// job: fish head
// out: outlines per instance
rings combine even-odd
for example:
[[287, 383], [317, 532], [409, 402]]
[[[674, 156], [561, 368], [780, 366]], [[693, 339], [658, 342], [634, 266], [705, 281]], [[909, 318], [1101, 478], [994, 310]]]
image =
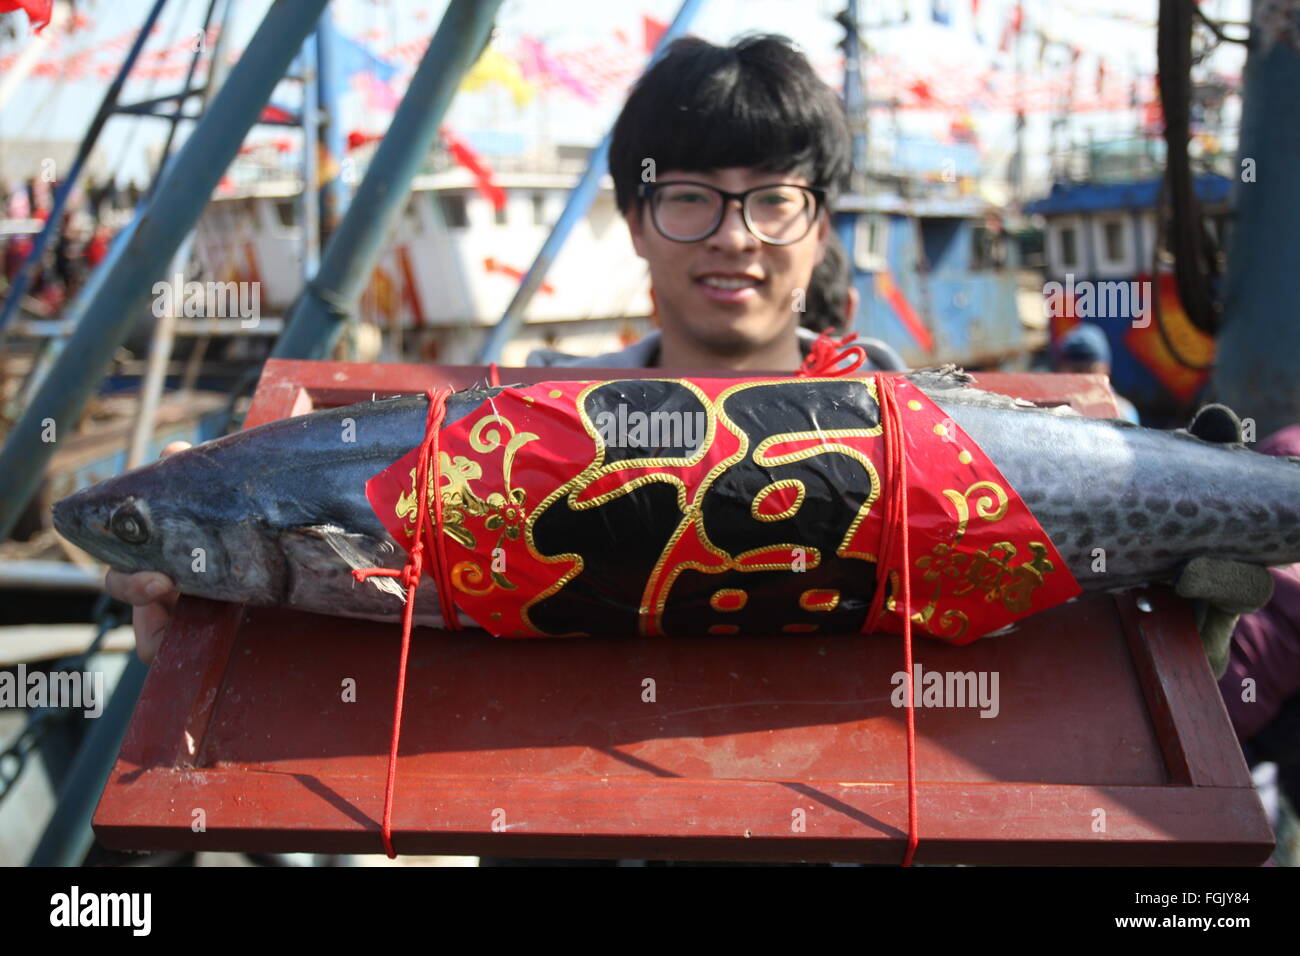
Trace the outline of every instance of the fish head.
[[283, 587], [282, 561], [268, 540], [255, 502], [223, 469], [206, 459], [201, 445], [78, 491], [53, 505], [53, 523], [62, 537], [122, 572], [155, 571], [169, 575], [182, 593], [245, 603], [272, 603]]

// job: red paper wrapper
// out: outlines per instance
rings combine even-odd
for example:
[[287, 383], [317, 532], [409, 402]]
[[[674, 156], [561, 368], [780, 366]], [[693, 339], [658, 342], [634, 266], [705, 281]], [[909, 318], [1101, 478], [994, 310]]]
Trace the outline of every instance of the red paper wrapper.
[[[889, 589], [880, 628], [901, 633], [902, 615], [893, 607], [899, 567], [878, 574], [877, 561], [889, 475], [883, 473], [884, 439], [874, 377], [556, 382], [504, 390], [441, 432], [441, 488], [454, 602], [459, 610], [495, 636], [532, 637], [600, 634], [843, 633], [861, 629], [879, 581]], [[978, 446], [919, 389], [901, 377], [894, 385], [904, 427], [914, 627], [934, 637], [960, 645], [1077, 595], [1081, 590], [1032, 513]], [[367, 483], [368, 500], [395, 540], [409, 549], [415, 533], [417, 448]]]

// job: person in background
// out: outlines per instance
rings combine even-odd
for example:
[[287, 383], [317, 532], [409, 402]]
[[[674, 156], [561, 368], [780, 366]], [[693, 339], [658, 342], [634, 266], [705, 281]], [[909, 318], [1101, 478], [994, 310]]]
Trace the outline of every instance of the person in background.
[[[1057, 372], [1110, 375], [1111, 361], [1111, 351], [1105, 331], [1094, 323], [1081, 323], [1068, 331], [1061, 339]], [[1140, 424], [1139, 415], [1134, 405], [1120, 394], [1114, 393], [1123, 418], [1135, 424]]]
[[[1218, 683], [1229, 718], [1250, 766], [1266, 761], [1277, 764], [1277, 785], [1294, 812], [1300, 809], [1300, 564], [1280, 568], [1268, 569], [1274, 583], [1273, 597], [1263, 608], [1239, 619], [1228, 652], [1227, 668]], [[1278, 431], [1258, 444], [1258, 453], [1300, 458], [1300, 424]]]

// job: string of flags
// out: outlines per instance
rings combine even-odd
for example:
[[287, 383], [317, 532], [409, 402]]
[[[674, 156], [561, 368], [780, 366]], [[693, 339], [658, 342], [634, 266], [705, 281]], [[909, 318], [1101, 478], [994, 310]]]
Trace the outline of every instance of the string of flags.
[[[1072, 113], [1146, 108], [1157, 99], [1154, 76], [1136, 74], [1051, 32], [1028, 13], [1020, 0], [995, 6], [984, 0], [969, 0], [968, 16], [957, 16], [961, 0], [928, 0], [931, 22], [947, 30], [969, 29], [978, 43], [989, 46], [995, 36], [998, 44], [985, 65], [905, 59], [877, 52], [866, 61], [867, 79], [874, 99], [890, 101], [899, 110], [946, 110], [961, 114], [974, 110], [1057, 111], [1067, 102]], [[462, 90], [471, 93], [502, 89], [518, 109], [526, 108], [542, 95], [568, 96], [590, 105], [623, 92], [634, 82], [666, 26], [652, 17], [642, 16], [640, 37], [618, 28], [606, 40], [575, 49], [556, 49], [534, 36], [521, 36], [510, 45], [490, 44], [463, 80]], [[354, 89], [360, 90], [367, 113], [384, 116], [397, 108], [405, 83], [424, 54], [428, 36], [395, 42], [384, 30], [371, 30], [355, 38], [343, 37], [343, 67]], [[90, 46], [79, 40], [95, 25], [82, 15], [77, 29], [53, 38], [30, 76], [56, 82], [112, 78], [137, 32], [129, 29]], [[155, 46], [152, 37], [132, 74], [132, 79], [181, 79], [189, 68], [195, 37], [187, 36], [170, 45]], [[48, 12], [51, 0], [0, 0], [0, 12], [24, 10], [36, 25]], [[292, 122], [294, 110], [274, 103], [265, 118], [271, 122]], [[835, 83], [843, 68], [841, 59], [816, 65], [820, 73]], [[21, 51], [0, 59], [0, 74], [15, 62]], [[212, 50], [217, 30], [209, 31], [207, 48]], [[1085, 69], [1085, 57], [1093, 63], [1090, 77]]]

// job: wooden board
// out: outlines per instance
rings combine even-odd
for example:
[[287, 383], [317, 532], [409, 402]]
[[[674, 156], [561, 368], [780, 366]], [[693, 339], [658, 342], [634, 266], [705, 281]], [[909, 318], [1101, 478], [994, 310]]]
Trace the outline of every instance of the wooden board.
[[[902, 858], [907, 822], [904, 712], [890, 703], [903, 662], [901, 641], [882, 635], [511, 641], [420, 628], [413, 637], [394, 816], [398, 852], [521, 856], [896, 862]], [[982, 718], [978, 707], [917, 710], [920, 840], [917, 863], [1250, 864], [1266, 860], [1274, 842], [1185, 604], [1165, 588], [1080, 600], [1031, 618], [1011, 634], [958, 649], [918, 637], [914, 657], [923, 670], [997, 674], [998, 714]], [[99, 840], [113, 848], [380, 853], [379, 837], [400, 632], [396, 625], [338, 619], [279, 609], [253, 609], [188, 598], [180, 602], [94, 820]], [[270, 361], [250, 411], [249, 425], [330, 405], [486, 379], [485, 369]], [[1088, 415], [1115, 415], [1114, 400], [1100, 377], [980, 374], [980, 385], [1046, 403], [1067, 401]], [[503, 369], [502, 382], [629, 376], [628, 370]], [[357, 690], [355, 703], [342, 699], [349, 679]]]

